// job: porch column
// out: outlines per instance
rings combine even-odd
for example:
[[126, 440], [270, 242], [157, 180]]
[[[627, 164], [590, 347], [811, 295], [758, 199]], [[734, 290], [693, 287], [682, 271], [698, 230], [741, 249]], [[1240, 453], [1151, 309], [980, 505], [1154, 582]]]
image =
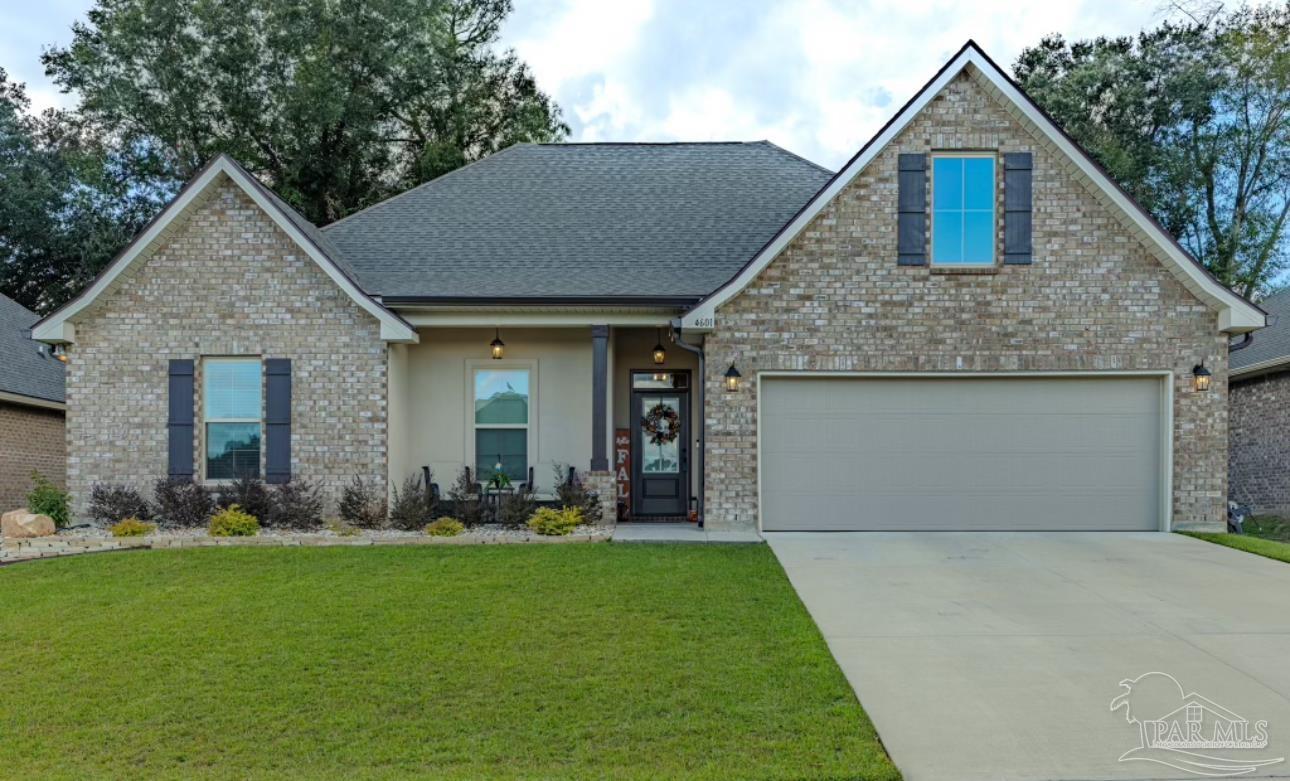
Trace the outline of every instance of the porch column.
[[592, 393], [592, 451], [590, 470], [594, 472], [603, 472], [609, 470], [608, 453], [607, 400], [609, 327], [605, 325], [592, 325], [593, 362]]

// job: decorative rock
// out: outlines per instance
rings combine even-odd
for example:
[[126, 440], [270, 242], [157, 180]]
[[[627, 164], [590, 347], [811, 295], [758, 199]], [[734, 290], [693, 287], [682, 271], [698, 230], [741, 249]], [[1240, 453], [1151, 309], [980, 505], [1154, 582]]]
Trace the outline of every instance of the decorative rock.
[[0, 536], [7, 538], [27, 538], [44, 537], [56, 533], [56, 527], [52, 519], [48, 515], [30, 513], [27, 508], [4, 513], [0, 518]]

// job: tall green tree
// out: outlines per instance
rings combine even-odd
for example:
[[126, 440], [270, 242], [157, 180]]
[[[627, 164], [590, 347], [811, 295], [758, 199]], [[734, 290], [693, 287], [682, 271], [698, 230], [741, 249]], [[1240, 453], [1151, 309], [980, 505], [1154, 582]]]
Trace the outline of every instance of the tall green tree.
[[516, 142], [557, 140], [567, 133], [558, 109], [513, 52], [497, 50], [498, 30], [511, 8], [510, 0], [99, 0], [84, 22], [74, 25], [71, 45], [47, 51], [43, 59], [48, 74], [62, 87], [79, 95], [78, 116], [95, 134], [119, 148], [147, 151], [133, 158], [139, 179], [176, 183], [187, 179], [218, 152], [230, 153], [314, 221], [324, 224]]
[[85, 136], [69, 114], [53, 111], [33, 117], [23, 85], [9, 81], [4, 70], [0, 68], [0, 291], [35, 311], [46, 312], [71, 297], [93, 277], [158, 208], [169, 193], [133, 179], [119, 157]]
[[1070, 41], [1054, 35], [1023, 51], [1013, 67], [1018, 82], [1190, 251], [1225, 284], [1247, 296], [1263, 291], [1290, 263], [1290, 60], [1290, 5], [1240, 9], [1206, 19], [1166, 24], [1131, 37]]

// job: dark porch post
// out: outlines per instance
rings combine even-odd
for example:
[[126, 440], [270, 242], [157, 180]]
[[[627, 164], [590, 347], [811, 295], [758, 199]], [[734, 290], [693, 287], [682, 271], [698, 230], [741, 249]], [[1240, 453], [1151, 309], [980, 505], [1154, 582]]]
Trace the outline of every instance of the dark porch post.
[[608, 354], [609, 327], [605, 325], [593, 325], [592, 330], [593, 360], [593, 369], [592, 435], [593, 439], [590, 469], [594, 472], [603, 472], [609, 469], [607, 446], [608, 435], [607, 422]]

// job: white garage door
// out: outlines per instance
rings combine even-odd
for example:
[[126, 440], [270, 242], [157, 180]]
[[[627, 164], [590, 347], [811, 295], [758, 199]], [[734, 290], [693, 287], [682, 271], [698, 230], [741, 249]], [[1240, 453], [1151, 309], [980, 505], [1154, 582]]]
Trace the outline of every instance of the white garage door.
[[1162, 379], [1141, 377], [1023, 378], [883, 378], [765, 377], [761, 385], [760, 451], [762, 527], [768, 531], [843, 530], [1156, 530], [1160, 525], [1162, 473]]

